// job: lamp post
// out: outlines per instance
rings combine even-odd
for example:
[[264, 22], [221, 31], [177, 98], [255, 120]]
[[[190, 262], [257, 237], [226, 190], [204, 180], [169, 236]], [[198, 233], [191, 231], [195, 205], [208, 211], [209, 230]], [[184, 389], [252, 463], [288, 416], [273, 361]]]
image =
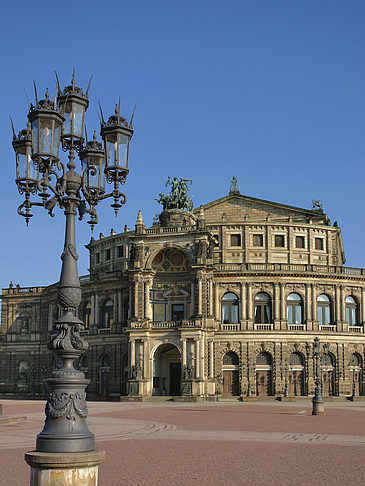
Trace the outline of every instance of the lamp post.
[[[132, 121], [128, 124], [125, 118], [121, 117], [119, 103], [114, 114], [106, 122], [101, 112], [101, 133], [103, 145], [94, 137], [84, 145], [84, 116], [89, 104], [89, 85], [86, 93], [75, 84], [74, 73], [70, 85], [61, 90], [57, 77], [57, 87], [53, 102], [49, 97], [48, 88], [44, 100], [39, 100], [35, 84], [35, 105], [30, 104], [27, 128], [16, 135], [13, 125], [13, 145], [16, 155], [16, 182], [20, 194], [24, 195], [25, 199], [18, 209], [18, 213], [25, 217], [27, 225], [32, 216], [31, 208], [37, 206], [45, 208], [52, 217], [57, 206], [65, 212], [66, 220], [64, 249], [61, 256], [62, 266], [57, 295], [62, 311], [61, 317], [54, 322], [54, 333], [48, 346], [62, 363], [59, 369], [53, 371], [45, 381], [48, 391], [45, 426], [37, 436], [36, 452], [26, 453], [26, 460], [32, 468], [32, 485], [43, 485], [47, 474], [56, 469], [66, 471], [74, 467], [80, 471], [80, 464], [91, 464], [93, 469], [89, 475], [94, 482], [84, 484], [97, 484], [97, 466], [102, 462], [104, 454], [94, 450], [94, 437], [87, 427], [86, 420], [88, 413], [85, 390], [89, 382], [80, 369], [76, 369], [74, 363], [88, 350], [88, 344], [79, 333], [84, 329], [83, 322], [76, 317], [76, 311], [81, 301], [81, 288], [78, 274], [75, 229], [75, 218], [78, 213], [80, 220], [89, 213], [91, 229], [98, 222], [95, 207], [99, 201], [110, 197], [114, 199], [112, 206], [116, 214], [126, 201], [126, 196], [119, 191], [119, 186], [125, 183], [128, 172], [129, 143], [133, 135]], [[76, 484], [76, 476], [65, 475], [60, 485]], [[69, 155], [66, 167], [59, 157], [59, 145]], [[80, 173], [76, 172], [76, 154], [80, 155], [81, 166]], [[114, 184], [113, 190], [107, 194], [104, 183]]]
[[313, 352], [315, 360], [315, 394], [312, 400], [312, 415], [324, 415], [324, 404], [321, 384], [320, 373], [320, 342], [318, 336], [314, 340], [313, 348]]
[[309, 360], [311, 349], [311, 344], [307, 342], [306, 343], [305, 347], [306, 349], [306, 393], [308, 396], [309, 392]]

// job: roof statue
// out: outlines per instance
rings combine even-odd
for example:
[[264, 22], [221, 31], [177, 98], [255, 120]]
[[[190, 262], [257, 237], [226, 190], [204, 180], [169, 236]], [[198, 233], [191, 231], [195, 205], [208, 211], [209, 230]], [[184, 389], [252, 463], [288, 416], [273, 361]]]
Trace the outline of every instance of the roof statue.
[[234, 175], [231, 182], [230, 190], [230, 194], [240, 194], [240, 192], [238, 182], [236, 177]]
[[177, 209], [185, 209], [191, 212], [193, 209], [193, 203], [189, 195], [189, 189], [188, 184], [192, 184], [192, 179], [187, 179], [174, 177], [172, 180], [169, 176], [165, 186], [170, 185], [170, 194], [159, 193], [159, 198], [154, 199], [160, 204], [162, 204], [164, 210]]
[[312, 200], [312, 210], [316, 210], [323, 211], [323, 205], [321, 201], [319, 200]]

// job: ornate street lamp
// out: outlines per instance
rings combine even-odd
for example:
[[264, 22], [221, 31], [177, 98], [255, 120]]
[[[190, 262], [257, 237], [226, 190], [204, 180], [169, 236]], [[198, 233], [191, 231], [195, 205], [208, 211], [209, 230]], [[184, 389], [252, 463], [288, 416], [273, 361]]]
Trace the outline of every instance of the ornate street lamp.
[[315, 394], [312, 400], [312, 415], [324, 415], [324, 405], [320, 375], [320, 362], [321, 358], [320, 353], [320, 342], [318, 336], [314, 340], [313, 349], [313, 353], [315, 361]]
[[[116, 213], [126, 201], [126, 196], [119, 191], [119, 186], [125, 183], [128, 172], [129, 143], [133, 135], [132, 121], [128, 124], [119, 112], [106, 123], [101, 122], [101, 131], [104, 141], [104, 146], [94, 138], [84, 145], [84, 118], [89, 102], [88, 95], [90, 84], [85, 94], [77, 85], [73, 74], [72, 83], [62, 91], [57, 78], [57, 95], [51, 101], [47, 90], [45, 99], [39, 101], [35, 86], [36, 104], [30, 106], [28, 117], [28, 128], [16, 135], [13, 127], [13, 146], [16, 153], [16, 182], [19, 192], [26, 197], [17, 212], [26, 218], [27, 225], [32, 215], [30, 211], [33, 206], [43, 206], [52, 217], [54, 209], [58, 206], [63, 209], [66, 217], [65, 242], [62, 257], [62, 268], [58, 291], [58, 301], [62, 309], [62, 315], [54, 324], [54, 332], [49, 347], [62, 362], [62, 367], [52, 372], [50, 377], [45, 380], [48, 390], [45, 427], [37, 438], [36, 448], [38, 452], [63, 453], [92, 451], [94, 447], [94, 436], [88, 429], [86, 422], [87, 411], [85, 388], [89, 382], [81, 370], [75, 369], [74, 362], [82, 356], [88, 348], [88, 344], [79, 334], [84, 327], [82, 321], [76, 317], [76, 310], [81, 301], [81, 290], [78, 273], [75, 233], [75, 217], [78, 212], [80, 220], [88, 212], [92, 229], [97, 222], [96, 206], [99, 201], [109, 197], [114, 199], [112, 206]], [[69, 155], [66, 167], [59, 157], [59, 146]], [[75, 152], [80, 154], [81, 172], [76, 172]], [[105, 180], [114, 186], [111, 192], [105, 192]], [[113, 159], [111, 144], [113, 140], [115, 153]], [[32, 200], [38, 195], [40, 199]]]

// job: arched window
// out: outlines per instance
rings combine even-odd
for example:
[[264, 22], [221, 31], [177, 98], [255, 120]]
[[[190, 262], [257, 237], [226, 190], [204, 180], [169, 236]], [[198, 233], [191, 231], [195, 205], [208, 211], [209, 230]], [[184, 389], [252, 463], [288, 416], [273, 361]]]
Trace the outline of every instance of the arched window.
[[229, 352], [225, 354], [223, 358], [223, 365], [227, 365], [236, 366], [239, 364], [239, 360], [237, 354], [233, 352]]
[[359, 317], [358, 306], [357, 302], [354, 297], [350, 296], [349, 296], [345, 299], [346, 317], [346, 321], [349, 326], [351, 326], [358, 325], [359, 321]]
[[111, 300], [107, 300], [103, 305], [102, 310], [101, 328], [111, 328], [113, 324], [113, 301]]
[[90, 327], [91, 321], [91, 304], [92, 303], [88, 302], [84, 305], [83, 312], [83, 321], [86, 329], [88, 329]]
[[255, 309], [255, 323], [271, 323], [271, 298], [267, 293], [263, 292], [259, 292], [255, 297], [254, 301]]
[[350, 357], [349, 365], [351, 369], [356, 368], [362, 368], [362, 360], [361, 356], [357, 353], [353, 353]]
[[289, 362], [291, 367], [296, 367], [300, 366], [303, 367], [304, 365], [304, 360], [302, 354], [298, 352], [295, 352], [290, 355], [290, 359]]
[[270, 354], [266, 352], [260, 352], [257, 356], [256, 360], [256, 364], [271, 366], [272, 364], [272, 359]]
[[332, 315], [331, 310], [331, 301], [329, 297], [325, 294], [322, 294], [318, 296], [317, 301], [317, 316], [319, 325], [326, 325], [330, 324], [332, 319], [331, 320]]
[[238, 323], [238, 312], [239, 304], [238, 297], [233, 293], [229, 292], [223, 295], [222, 302], [222, 323]]
[[294, 293], [290, 293], [287, 298], [287, 324], [303, 324], [303, 303], [301, 298], [298, 294]]

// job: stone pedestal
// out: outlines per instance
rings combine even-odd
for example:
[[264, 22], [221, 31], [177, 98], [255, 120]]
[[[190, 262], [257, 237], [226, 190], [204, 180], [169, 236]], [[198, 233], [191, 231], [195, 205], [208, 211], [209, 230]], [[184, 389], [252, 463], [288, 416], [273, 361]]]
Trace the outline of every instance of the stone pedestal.
[[30, 486], [98, 486], [98, 467], [103, 461], [105, 457], [105, 451], [95, 451], [72, 453], [50, 453], [33, 451], [25, 454], [26, 463], [31, 467]]
[[313, 399], [312, 402], [312, 415], [325, 415], [324, 408], [324, 404], [323, 400], [317, 400]]

